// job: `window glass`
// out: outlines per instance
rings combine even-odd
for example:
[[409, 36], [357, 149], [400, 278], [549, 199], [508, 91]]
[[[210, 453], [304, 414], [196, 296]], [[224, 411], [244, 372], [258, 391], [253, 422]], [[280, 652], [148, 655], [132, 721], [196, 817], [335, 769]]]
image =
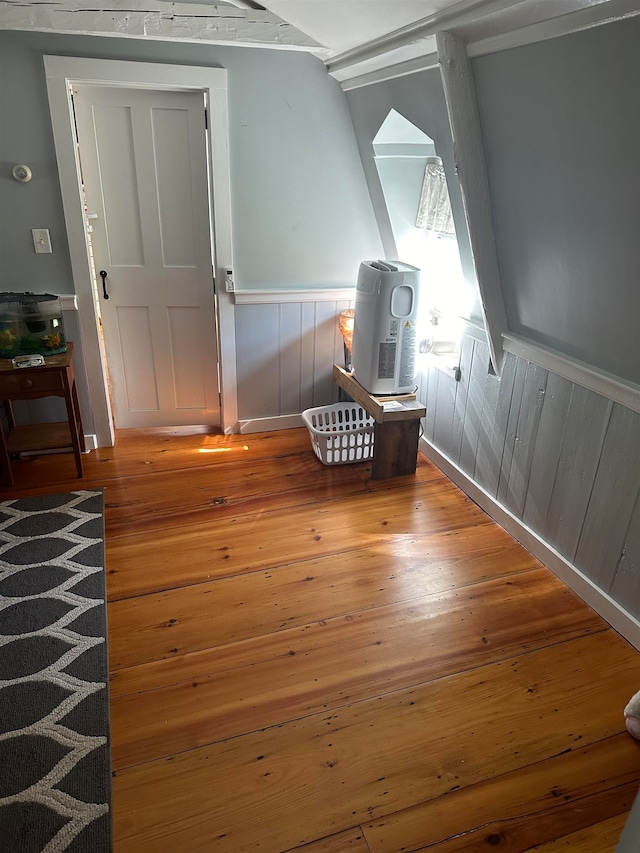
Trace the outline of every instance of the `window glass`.
[[398, 259], [421, 269], [421, 292], [422, 338], [427, 340], [429, 349], [435, 351], [455, 351], [462, 326], [459, 318], [468, 316], [472, 306], [467, 303], [472, 295], [466, 285], [460, 261], [453, 217], [449, 200], [445, 172], [432, 139], [395, 110], [391, 110], [373, 141], [375, 162], [384, 195]]

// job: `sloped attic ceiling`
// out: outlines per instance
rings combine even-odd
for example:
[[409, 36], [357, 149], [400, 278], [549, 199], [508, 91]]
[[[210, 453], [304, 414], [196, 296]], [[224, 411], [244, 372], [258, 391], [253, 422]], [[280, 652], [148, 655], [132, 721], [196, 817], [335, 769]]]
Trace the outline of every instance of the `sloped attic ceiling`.
[[624, 7], [636, 7], [638, 0], [261, 0], [201, 0], [195, 3], [188, 0], [0, 0], [0, 29], [49, 31], [152, 39], [229, 44], [305, 50], [315, 53], [331, 65], [336, 57], [352, 57], [374, 44], [377, 53], [392, 52], [399, 37], [414, 55], [429, 53], [435, 47], [433, 35], [437, 30], [452, 28], [466, 41], [476, 41], [598, 6], [628, 14]]
[[330, 51], [293, 25], [251, 0], [221, 0], [217, 2], [190, 2], [184, 0], [83, 0], [3, 0], [0, 4], [0, 29], [28, 30], [180, 41], [279, 47], [312, 51], [324, 58]]
[[459, 0], [309, 0], [263, 0], [266, 7], [331, 50], [332, 54], [339, 54], [368, 43], [396, 30], [453, 7], [461, 5]]

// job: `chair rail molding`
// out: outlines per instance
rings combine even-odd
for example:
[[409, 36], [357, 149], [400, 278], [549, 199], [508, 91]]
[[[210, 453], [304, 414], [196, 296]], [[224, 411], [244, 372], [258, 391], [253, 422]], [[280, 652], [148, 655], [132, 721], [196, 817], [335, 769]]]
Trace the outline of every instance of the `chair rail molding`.
[[508, 332], [503, 335], [504, 343], [504, 350], [542, 367], [577, 384], [589, 389], [636, 412], [640, 412], [640, 386], [627, 381], [587, 363], [513, 332]]
[[233, 296], [234, 304], [274, 304], [315, 302], [334, 302], [338, 300], [355, 300], [355, 286], [351, 288], [291, 290], [287, 289], [277, 290], [268, 289], [260, 290], [236, 290]]

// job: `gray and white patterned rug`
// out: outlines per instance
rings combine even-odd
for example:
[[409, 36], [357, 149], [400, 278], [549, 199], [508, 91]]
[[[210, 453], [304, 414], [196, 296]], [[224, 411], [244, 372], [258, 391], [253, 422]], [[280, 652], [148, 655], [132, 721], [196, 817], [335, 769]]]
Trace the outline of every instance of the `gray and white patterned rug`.
[[0, 852], [5, 853], [108, 853], [111, 849], [111, 778], [109, 744], [108, 681], [105, 593], [103, 491], [81, 491], [0, 502]]

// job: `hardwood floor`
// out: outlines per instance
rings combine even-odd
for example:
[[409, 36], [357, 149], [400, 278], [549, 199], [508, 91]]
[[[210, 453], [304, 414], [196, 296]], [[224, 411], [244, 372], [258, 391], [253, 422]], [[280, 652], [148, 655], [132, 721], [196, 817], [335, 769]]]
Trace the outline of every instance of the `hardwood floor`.
[[640, 745], [625, 732], [622, 708], [640, 685], [640, 655], [562, 583], [514, 541], [421, 455], [417, 476], [371, 482], [369, 465], [323, 467], [313, 458], [306, 429], [232, 437], [187, 430], [120, 432], [117, 447], [85, 456], [85, 480], [75, 480], [72, 456], [41, 457], [15, 464], [16, 488], [0, 492], [2, 500], [19, 494], [98, 487], [105, 488], [116, 853], [285, 853], [397, 853], [422, 850], [457, 853], [486, 850], [603, 853], [613, 851], [640, 782]]

